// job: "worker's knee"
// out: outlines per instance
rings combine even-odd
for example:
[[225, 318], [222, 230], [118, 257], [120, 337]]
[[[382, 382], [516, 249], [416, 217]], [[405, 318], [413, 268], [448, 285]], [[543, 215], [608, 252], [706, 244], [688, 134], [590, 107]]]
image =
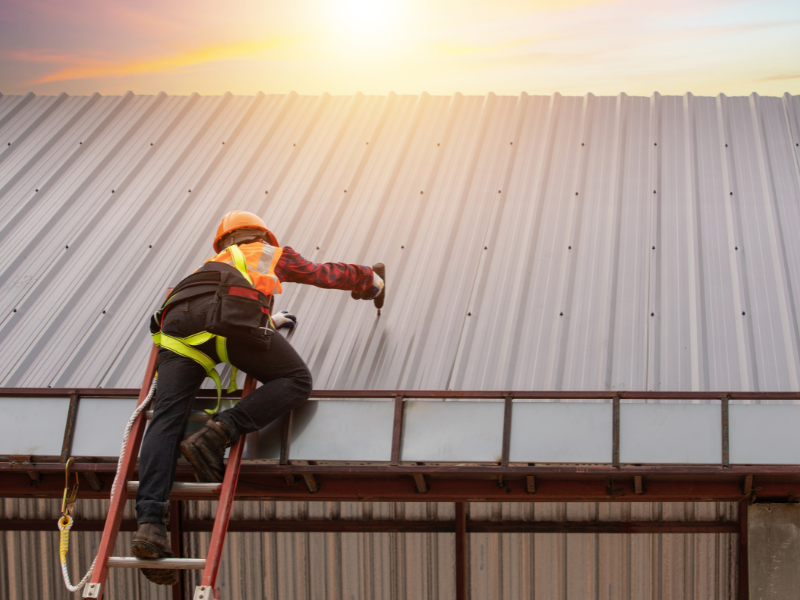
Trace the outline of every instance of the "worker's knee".
[[311, 393], [313, 389], [313, 379], [310, 370], [304, 364], [303, 368], [298, 370], [294, 378], [293, 378], [301, 393], [308, 397]]

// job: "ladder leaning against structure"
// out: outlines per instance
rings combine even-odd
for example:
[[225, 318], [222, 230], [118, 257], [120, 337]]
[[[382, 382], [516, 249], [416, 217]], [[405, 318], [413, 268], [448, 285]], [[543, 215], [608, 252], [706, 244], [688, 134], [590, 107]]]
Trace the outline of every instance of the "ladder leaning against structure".
[[[132, 480], [136, 467], [136, 463], [145, 428], [146, 411], [141, 410], [133, 423], [124, 448], [124, 455], [118, 470], [120, 487], [112, 496], [110, 506], [90, 581], [84, 587], [83, 598], [102, 598], [109, 568], [203, 569], [201, 585], [196, 588], [193, 598], [197, 600], [219, 599], [216, 583], [244, 448], [246, 435], [241, 435], [236, 443], [231, 446], [223, 483], [176, 483], [172, 486], [191, 491], [198, 495], [220, 496], [206, 559], [174, 558], [146, 560], [130, 557], [111, 557], [115, 545], [127, 500], [137, 490], [138, 482]], [[152, 392], [158, 349], [153, 346], [137, 403], [137, 408], [143, 404]], [[243, 398], [255, 388], [255, 379], [248, 375], [242, 393]]]

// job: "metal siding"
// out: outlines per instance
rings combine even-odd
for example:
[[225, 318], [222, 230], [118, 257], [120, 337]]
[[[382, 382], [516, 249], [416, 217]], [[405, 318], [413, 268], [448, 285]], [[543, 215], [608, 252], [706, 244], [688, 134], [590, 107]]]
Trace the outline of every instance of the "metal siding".
[[[728, 600], [736, 597], [735, 570], [738, 548], [736, 534], [492, 534], [474, 533], [470, 535], [471, 597], [479, 600], [542, 597], [563, 600], [594, 598], [609, 600], [651, 597], [664, 599], [695, 598]], [[223, 598], [231, 600], [258, 598], [289, 600], [293, 598], [373, 599], [418, 598], [452, 600], [455, 596], [455, 554], [454, 533], [230, 533], [227, 538], [218, 582]], [[738, 506], [730, 503], [470, 503], [469, 518], [484, 520], [687, 521], [736, 519]], [[58, 564], [58, 532], [4, 532], [0, 551], [0, 593], [10, 600], [38, 597], [58, 599], [70, 597], [63, 585]], [[368, 519], [453, 520], [453, 503], [242, 502], [235, 503], [231, 519]], [[111, 569], [108, 598], [170, 599], [170, 588], [155, 586], [131, 569]], [[54, 524], [59, 515], [60, 501], [3, 499], [0, 505], [0, 518], [53, 519]], [[82, 575], [92, 561], [101, 533], [80, 532], [71, 534], [69, 565], [73, 580]], [[204, 557], [211, 533], [185, 533], [183, 539], [188, 556]], [[213, 519], [216, 502], [183, 502], [184, 518]], [[78, 518], [103, 519], [109, 502], [83, 499], [78, 502]], [[126, 555], [133, 533], [121, 533], [114, 553]], [[188, 590], [199, 582], [200, 573], [190, 572]], [[133, 518], [132, 503], [128, 504], [124, 518]], [[29, 565], [50, 563], [48, 569], [32, 569]]]
[[[146, 319], [167, 288], [203, 261], [219, 217], [235, 207], [260, 213], [281, 240], [315, 261], [386, 262], [390, 296], [379, 318], [370, 303], [350, 301], [348, 293], [287, 284], [275, 306], [296, 311], [301, 323], [290, 339], [312, 369], [316, 388], [798, 390], [798, 326], [800, 186], [800, 98], [724, 97], [546, 97], [523, 94], [518, 97], [334, 96], [273, 95], [72, 97], [0, 96], [0, 249], [10, 258], [0, 276], [0, 378], [3, 385], [136, 387], [141, 380], [147, 353]], [[472, 534], [472, 597], [625, 598], [734, 597], [735, 535], [640, 535]], [[454, 548], [451, 534], [230, 534], [225, 559], [248, 576], [225, 575], [233, 597], [452, 598]], [[641, 505], [471, 505], [471, 510], [543, 519], [572, 518], [668, 519], [734, 516], [730, 505]], [[56, 560], [56, 534], [6, 533], [1, 549], [4, 577], [13, 593], [65, 598], [55, 563], [43, 573], [22, 566]], [[236, 505], [263, 516], [372, 514], [374, 518], [452, 518], [451, 504]], [[127, 570], [111, 580], [119, 597], [152, 597], [157, 589]], [[86, 568], [99, 534], [74, 534], [72, 573]], [[5, 516], [56, 515], [40, 501], [3, 500]], [[186, 535], [196, 556], [204, 552], [208, 534]], [[81, 508], [103, 514], [102, 504], [82, 501]]]

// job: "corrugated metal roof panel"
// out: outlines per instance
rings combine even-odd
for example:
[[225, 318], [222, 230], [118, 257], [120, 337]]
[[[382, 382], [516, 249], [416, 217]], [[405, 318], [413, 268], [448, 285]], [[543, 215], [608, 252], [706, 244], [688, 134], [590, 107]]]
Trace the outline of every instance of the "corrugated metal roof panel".
[[179, 97], [126, 95], [121, 97], [1, 97], [0, 140], [8, 140], [0, 155], [0, 247], [11, 259], [0, 276], [0, 376], [5, 385], [115, 387], [138, 386], [147, 351], [146, 318], [167, 287], [204, 260], [218, 217], [234, 207], [261, 213], [283, 242], [316, 261], [386, 262], [390, 287], [388, 304], [379, 319], [369, 304], [351, 302], [346, 293], [289, 285], [277, 304], [297, 312], [301, 323], [291, 340], [311, 366], [318, 388], [729, 389], [798, 390], [797, 274], [800, 251], [792, 233], [800, 223], [799, 108], [798, 98], [661, 97], [531, 97], [332, 96]]

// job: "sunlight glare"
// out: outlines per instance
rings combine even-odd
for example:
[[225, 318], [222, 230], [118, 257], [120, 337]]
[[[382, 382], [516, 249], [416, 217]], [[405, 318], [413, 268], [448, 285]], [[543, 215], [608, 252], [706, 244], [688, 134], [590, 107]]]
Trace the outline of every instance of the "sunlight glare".
[[335, 44], [339, 51], [349, 54], [355, 52], [362, 56], [365, 50], [385, 56], [396, 53], [404, 45], [406, 6], [398, 0], [344, 0], [331, 4], [332, 10], [330, 24], [332, 37], [337, 38]]

